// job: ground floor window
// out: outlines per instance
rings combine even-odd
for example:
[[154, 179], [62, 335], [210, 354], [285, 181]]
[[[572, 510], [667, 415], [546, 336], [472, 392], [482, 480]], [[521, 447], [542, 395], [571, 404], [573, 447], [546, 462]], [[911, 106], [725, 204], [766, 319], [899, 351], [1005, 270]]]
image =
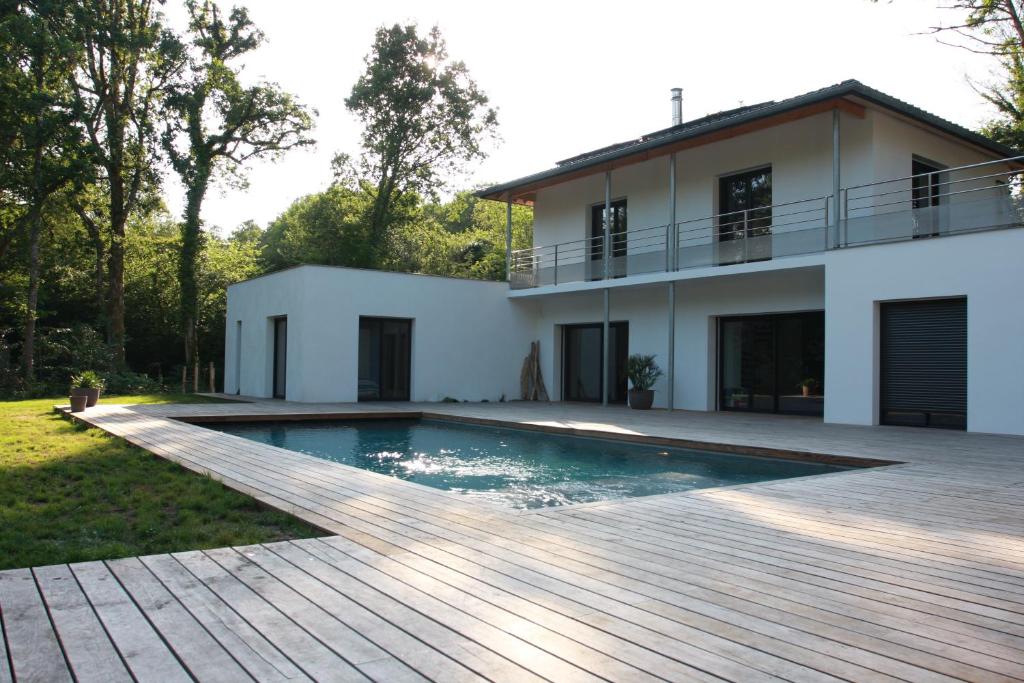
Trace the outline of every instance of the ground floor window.
[[719, 319], [718, 337], [719, 381], [719, 407], [724, 410], [823, 415], [824, 401], [824, 312], [726, 317]]
[[358, 397], [359, 401], [378, 400], [406, 401], [410, 399], [411, 349], [411, 334], [412, 320], [388, 318], [360, 317], [359, 326], [359, 360]]
[[[563, 400], [601, 402], [601, 370], [603, 354], [603, 323], [598, 323], [563, 326], [563, 377], [562, 390]], [[628, 322], [612, 322], [610, 326], [609, 335], [608, 374], [609, 378], [608, 399], [609, 403], [625, 403], [627, 387], [626, 366], [628, 355]]]

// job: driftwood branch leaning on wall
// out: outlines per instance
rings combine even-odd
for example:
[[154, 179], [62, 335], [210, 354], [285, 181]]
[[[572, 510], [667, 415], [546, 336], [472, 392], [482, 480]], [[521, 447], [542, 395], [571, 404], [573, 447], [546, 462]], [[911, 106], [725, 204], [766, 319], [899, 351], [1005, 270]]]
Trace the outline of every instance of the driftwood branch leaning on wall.
[[530, 353], [524, 360], [520, 378], [522, 400], [548, 401], [549, 397], [544, 384], [540, 364], [540, 341], [533, 341], [531, 345]]

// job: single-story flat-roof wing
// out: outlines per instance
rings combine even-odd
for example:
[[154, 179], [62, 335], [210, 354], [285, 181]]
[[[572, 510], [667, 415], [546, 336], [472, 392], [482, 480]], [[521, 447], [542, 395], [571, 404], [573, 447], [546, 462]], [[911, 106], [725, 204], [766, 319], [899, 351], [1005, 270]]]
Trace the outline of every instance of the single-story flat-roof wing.
[[613, 169], [685, 149], [740, 135], [837, 108], [862, 117], [868, 105], [885, 109], [1002, 157], [1017, 157], [1020, 152], [961, 126], [851, 79], [831, 86], [780, 101], [771, 101], [716, 113], [648, 134], [635, 139], [590, 151], [558, 162], [554, 168], [480, 190], [477, 195], [483, 198], [527, 204], [532, 204], [536, 190], [580, 177]]

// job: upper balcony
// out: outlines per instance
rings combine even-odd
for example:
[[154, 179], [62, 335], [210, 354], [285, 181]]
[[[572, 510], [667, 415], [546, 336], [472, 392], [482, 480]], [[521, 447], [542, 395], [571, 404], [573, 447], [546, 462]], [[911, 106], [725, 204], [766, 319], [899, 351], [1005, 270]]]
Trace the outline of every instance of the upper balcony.
[[[510, 266], [510, 287], [520, 289], [610, 279], [704, 267], [724, 267], [744, 263], [769, 261], [851, 247], [947, 236], [989, 230], [1014, 228], [1024, 226], [1024, 193], [1020, 184], [1024, 157], [1014, 157], [842, 188], [836, 203], [833, 194], [718, 214], [669, 224], [655, 225], [512, 252]], [[606, 238], [611, 244], [610, 254], [605, 252]]]

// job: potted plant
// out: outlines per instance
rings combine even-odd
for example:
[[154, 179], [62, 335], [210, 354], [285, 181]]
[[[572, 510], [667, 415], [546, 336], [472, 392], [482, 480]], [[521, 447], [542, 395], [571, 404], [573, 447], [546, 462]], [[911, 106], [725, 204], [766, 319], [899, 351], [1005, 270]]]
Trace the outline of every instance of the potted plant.
[[628, 393], [628, 403], [631, 408], [642, 410], [650, 409], [653, 402], [654, 392], [652, 388], [655, 383], [663, 374], [661, 370], [654, 361], [655, 355], [633, 354], [627, 359], [627, 374], [631, 387]]
[[83, 412], [86, 408], [88, 400], [88, 396], [84, 394], [70, 394], [69, 399], [71, 412], [74, 413]]
[[87, 399], [87, 406], [91, 407], [97, 404], [100, 393], [105, 385], [103, 379], [95, 371], [87, 370], [78, 375], [72, 377], [71, 386], [71, 396], [85, 396]]
[[814, 378], [807, 378], [803, 380], [797, 385], [801, 388], [803, 398], [804, 397], [809, 397], [811, 391], [817, 384], [817, 380]]

